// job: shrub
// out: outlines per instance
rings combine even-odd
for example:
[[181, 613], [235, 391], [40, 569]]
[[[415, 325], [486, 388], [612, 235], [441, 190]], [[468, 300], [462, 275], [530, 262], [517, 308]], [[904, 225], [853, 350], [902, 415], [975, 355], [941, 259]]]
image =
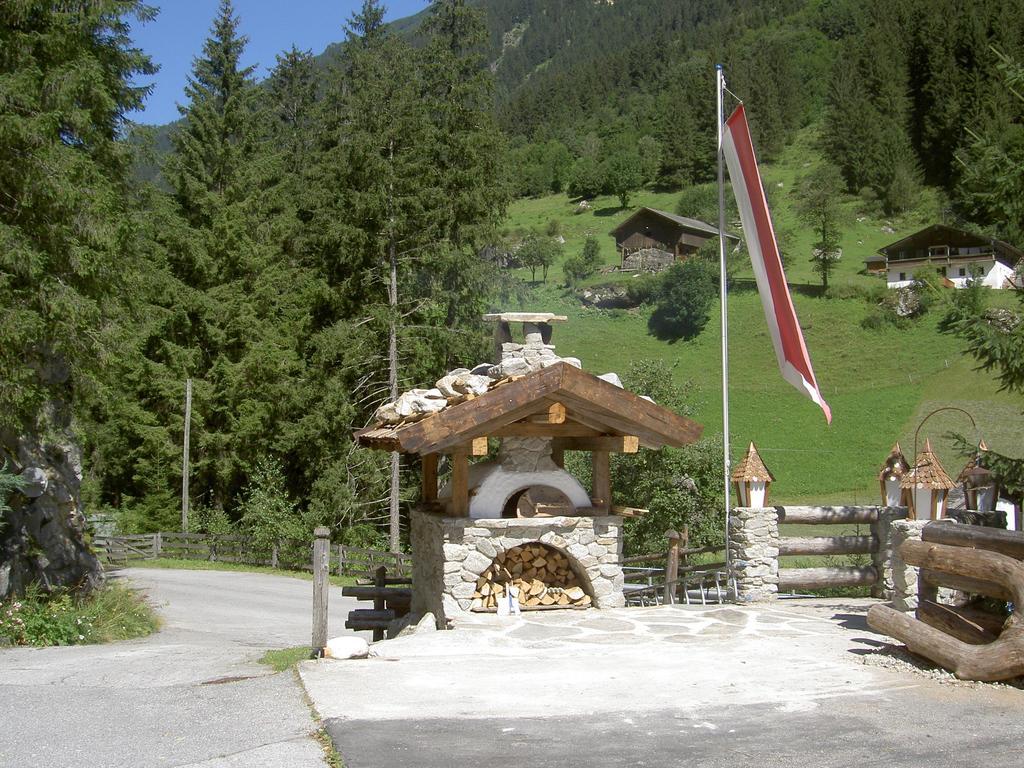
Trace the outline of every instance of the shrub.
[[[666, 448], [659, 451], [642, 451], [638, 454], [612, 456], [616, 503], [649, 509], [648, 515], [627, 520], [625, 527], [625, 547], [630, 554], [663, 551], [667, 543], [663, 534], [669, 527], [680, 531], [685, 526], [689, 528], [690, 542], [698, 546], [721, 542], [723, 538], [722, 440], [716, 437], [677, 449]], [[624, 384], [633, 392], [651, 397], [659, 404], [684, 415], [691, 413], [692, 385], [675, 383], [673, 367], [662, 360], [640, 360], [633, 364], [623, 377]]]
[[241, 525], [251, 536], [257, 549], [270, 549], [281, 540], [302, 538], [305, 534], [299, 518], [296, 506], [288, 496], [285, 486], [285, 477], [279, 461], [269, 458], [263, 458], [258, 461], [254, 469], [241, 506]]
[[673, 265], [663, 274], [656, 308], [650, 319], [649, 327], [659, 338], [686, 339], [693, 338], [701, 332], [707, 323], [711, 306], [716, 294], [717, 273], [712, 265], [703, 259], [692, 258], [682, 263]]
[[661, 277], [657, 275], [648, 274], [636, 277], [626, 284], [626, 294], [632, 306], [638, 306], [642, 304], [653, 304], [658, 298], [661, 288]]
[[195, 532], [218, 535], [227, 535], [235, 532], [235, 528], [230, 518], [224, 509], [216, 506], [197, 505], [190, 513], [190, 528]]
[[124, 585], [115, 583], [104, 586], [86, 596], [75, 594], [65, 589], [46, 594], [39, 587], [33, 586], [22, 597], [0, 602], [0, 637], [15, 645], [45, 646], [82, 644], [108, 642], [147, 635], [157, 628], [159, 622], [154, 612], [137, 593]]
[[580, 254], [566, 259], [563, 265], [563, 272], [568, 286], [573, 287], [595, 274], [599, 269], [601, 264], [600, 247], [596, 239], [592, 236], [588, 236]]

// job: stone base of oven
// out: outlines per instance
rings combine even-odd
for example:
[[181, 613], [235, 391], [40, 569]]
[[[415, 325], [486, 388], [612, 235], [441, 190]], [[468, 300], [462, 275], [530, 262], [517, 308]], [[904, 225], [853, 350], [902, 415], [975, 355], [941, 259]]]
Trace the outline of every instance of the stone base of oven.
[[622, 518], [615, 516], [581, 516], [487, 519], [451, 518], [416, 510], [411, 515], [411, 539], [413, 558], [412, 612], [419, 614], [430, 612], [436, 616], [440, 625], [469, 611], [477, 580], [499, 553], [527, 543], [540, 542], [555, 548], [567, 555], [574, 571], [597, 608], [622, 607], [625, 603], [623, 592], [622, 551]]

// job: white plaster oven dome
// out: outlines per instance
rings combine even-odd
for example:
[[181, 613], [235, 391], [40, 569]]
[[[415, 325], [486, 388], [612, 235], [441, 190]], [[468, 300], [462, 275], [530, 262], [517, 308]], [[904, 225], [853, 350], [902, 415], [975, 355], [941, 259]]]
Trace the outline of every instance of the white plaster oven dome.
[[[501, 519], [505, 504], [515, 493], [535, 487], [553, 488], [566, 496], [576, 509], [591, 507], [589, 494], [574, 476], [550, 462], [550, 467], [529, 471], [517, 471], [506, 466], [498, 460], [489, 460], [469, 466], [469, 484], [470, 492], [469, 517], [476, 519]], [[448, 499], [451, 495], [450, 481], [440, 490], [439, 499]]]

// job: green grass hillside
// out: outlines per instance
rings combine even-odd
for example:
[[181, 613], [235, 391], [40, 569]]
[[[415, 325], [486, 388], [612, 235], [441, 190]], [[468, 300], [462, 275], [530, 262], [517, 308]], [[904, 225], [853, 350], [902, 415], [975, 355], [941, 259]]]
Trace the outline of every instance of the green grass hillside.
[[[825, 298], [812, 287], [820, 285], [808, 262], [813, 234], [795, 220], [788, 195], [813, 153], [806, 135], [777, 164], [763, 168], [766, 186], [773, 187], [773, 214], [780, 229], [789, 230], [790, 265], [788, 272], [797, 311], [821, 388], [833, 411], [833, 425], [827, 426], [818, 408], [780, 379], [757, 293], [745, 284], [730, 294], [731, 437], [734, 458], [753, 440], [777, 479], [772, 499], [787, 503], [875, 503], [878, 497], [877, 470], [893, 442], [899, 439], [909, 456], [916, 427], [932, 409], [956, 405], [974, 414], [979, 432], [994, 449], [1018, 454], [1022, 402], [999, 391], [990, 375], [974, 371], [958, 340], [938, 332], [939, 307], [906, 328], [863, 329], [861, 322], [874, 308], [863, 297]], [[535, 286], [521, 308], [568, 314], [570, 322], [556, 329], [554, 340], [560, 354], [578, 356], [592, 372], [626, 371], [633, 360], [651, 357], [671, 362], [676, 380], [695, 384], [693, 414], [709, 434], [722, 433], [719, 305], [715, 304], [706, 329], [694, 340], [668, 343], [648, 334], [649, 309], [603, 311], [585, 307], [561, 285], [561, 271], [556, 265], [546, 283]], [[620, 210], [614, 198], [597, 198], [588, 212], [575, 214], [575, 204], [563, 195], [515, 202], [510, 211], [510, 228], [542, 227], [553, 218], [561, 221], [567, 256], [578, 252], [588, 233], [598, 236], [606, 264], [616, 263], [613, 239], [606, 234], [641, 204], [673, 211], [679, 194], [639, 192], [629, 210]], [[847, 199], [843, 258], [831, 281], [836, 288], [880, 285], [879, 279], [862, 274], [863, 259], [882, 246], [935, 220], [936, 205], [927, 190], [917, 211], [898, 220], [882, 220], [863, 213], [858, 199]], [[928, 436], [948, 471], [955, 477], [963, 464], [944, 435], [951, 430], [975, 435], [966, 416], [955, 412], [938, 414], [922, 429], [920, 443]], [[1014, 297], [994, 291], [988, 300], [1005, 305]], [[599, 276], [594, 281], [629, 280], [628, 276], [612, 273]], [[748, 261], [736, 270], [739, 277], [750, 276]]]

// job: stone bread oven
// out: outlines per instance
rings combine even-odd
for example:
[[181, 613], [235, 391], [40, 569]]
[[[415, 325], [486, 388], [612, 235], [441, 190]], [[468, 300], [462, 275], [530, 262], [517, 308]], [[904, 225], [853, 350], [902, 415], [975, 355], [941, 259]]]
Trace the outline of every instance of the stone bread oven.
[[[554, 593], [542, 595], [534, 605], [519, 604], [526, 611], [541, 605], [548, 607], [620, 607], [624, 605], [621, 559], [622, 534], [620, 517], [582, 515], [545, 518], [508, 518], [476, 520], [441, 516], [414, 510], [412, 520], [413, 578], [414, 586], [412, 612], [417, 613], [433, 612], [435, 616], [455, 617], [466, 611], [492, 611], [495, 605], [480, 593], [482, 586], [496, 583], [483, 575], [496, 564], [496, 558], [519, 548], [537, 545], [568, 558], [577, 587], [565, 587], [558, 581], [543, 581], [545, 590], [552, 589]], [[559, 605], [559, 598], [575, 588], [582, 594]]]
[[[414, 614], [433, 613], [441, 625], [468, 611], [495, 611], [498, 599], [511, 593], [523, 610], [623, 606], [622, 517], [611, 503], [610, 453], [687, 444], [700, 438], [701, 426], [624, 389], [613, 374], [599, 377], [581, 370], [579, 360], [558, 358], [551, 343], [551, 324], [566, 318], [542, 313], [510, 313], [484, 317], [496, 323], [497, 362], [452, 372], [430, 390], [414, 390], [378, 410], [378, 423], [357, 433], [358, 442], [367, 447], [419, 455], [422, 465], [421, 503], [411, 514]], [[565, 450], [585, 451], [591, 454], [592, 483], [589, 490], [563, 468]], [[524, 323], [524, 342], [514, 342], [509, 325], [517, 321]], [[438, 487], [438, 472], [446, 468], [449, 477]]]

